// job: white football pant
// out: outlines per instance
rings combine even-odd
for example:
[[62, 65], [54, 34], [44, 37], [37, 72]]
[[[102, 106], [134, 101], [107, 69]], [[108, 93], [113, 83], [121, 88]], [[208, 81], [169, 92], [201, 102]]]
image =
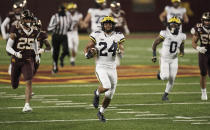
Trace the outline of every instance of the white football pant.
[[78, 49], [79, 42], [79, 38], [78, 33], [77, 31], [72, 31], [67, 33], [68, 42], [68, 46], [70, 50], [74, 50], [75, 52], [76, 53]]
[[96, 76], [99, 81], [101, 84], [103, 88], [109, 89], [109, 90], [105, 92], [105, 97], [110, 98], [108, 99], [112, 99], [113, 95], [114, 95], [117, 83], [117, 70], [115, 69], [104, 67], [96, 67]]
[[168, 80], [166, 87], [165, 92], [168, 93], [170, 92], [173, 86], [176, 76], [178, 69], [178, 58], [172, 59], [161, 58], [160, 61], [160, 76], [162, 80]]

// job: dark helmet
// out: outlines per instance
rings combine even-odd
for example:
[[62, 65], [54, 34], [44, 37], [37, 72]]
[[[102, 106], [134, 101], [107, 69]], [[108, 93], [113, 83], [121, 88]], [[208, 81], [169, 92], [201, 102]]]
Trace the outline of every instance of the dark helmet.
[[[108, 16], [104, 17], [101, 21], [101, 26], [103, 31], [108, 33], [114, 30], [115, 28], [115, 23], [114, 18], [110, 16]], [[105, 29], [104, 26], [105, 23], [111, 23], [112, 25], [112, 29], [108, 30]]]
[[114, 1], [112, 2], [111, 2], [110, 6], [113, 11], [119, 11], [121, 7], [121, 6], [120, 2]]
[[179, 29], [180, 29], [181, 21], [180, 19], [176, 17], [171, 17], [173, 18], [170, 18], [167, 24], [168, 28], [173, 35], [178, 35]]
[[[28, 10], [24, 10], [21, 14], [21, 18], [20, 16], [21, 20], [21, 22], [24, 26], [29, 27], [31, 27], [32, 26], [34, 21], [34, 17], [33, 13]], [[31, 20], [31, 22], [27, 23], [26, 24], [25, 20]]]
[[[210, 12], [204, 12], [202, 16], [201, 20], [203, 24], [203, 25], [206, 29], [210, 29]], [[206, 20], [208, 23], [207, 25], [205, 22]]]

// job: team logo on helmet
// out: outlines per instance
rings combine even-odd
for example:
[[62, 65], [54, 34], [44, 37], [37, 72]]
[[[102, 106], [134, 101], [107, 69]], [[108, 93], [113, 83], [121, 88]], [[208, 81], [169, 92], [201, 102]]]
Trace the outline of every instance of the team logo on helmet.
[[178, 35], [181, 23], [181, 20], [180, 19], [176, 17], [173, 17], [169, 19], [168, 23], [167, 27], [168, 25], [168, 28], [173, 35]]
[[106, 0], [95, 0], [96, 3], [101, 4], [106, 2]]

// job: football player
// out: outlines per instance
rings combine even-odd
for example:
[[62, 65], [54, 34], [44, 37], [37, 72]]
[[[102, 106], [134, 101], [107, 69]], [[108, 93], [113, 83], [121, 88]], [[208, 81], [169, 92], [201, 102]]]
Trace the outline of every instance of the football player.
[[173, 17], [170, 19], [169, 20], [167, 25], [167, 29], [165, 30], [160, 31], [160, 33], [159, 37], [157, 37], [152, 46], [153, 54], [153, 56], [152, 61], [155, 62], [157, 61], [156, 54], [156, 49], [158, 45], [162, 42], [163, 42], [162, 47], [160, 53], [160, 71], [157, 75], [157, 78], [160, 80], [168, 80], [165, 91], [164, 95], [162, 96], [162, 100], [165, 101], [169, 100], [168, 97], [168, 95], [172, 88], [174, 84], [174, 83], [178, 68], [178, 56], [177, 58], [178, 48], [180, 51], [180, 55], [183, 56], [184, 54], [184, 42], [186, 38], [186, 36], [185, 34], [180, 32], [179, 29], [180, 29], [181, 21], [179, 18]]
[[[181, 4], [181, 0], [171, 0], [172, 6], [166, 6], [164, 11], [161, 13], [159, 17], [161, 22], [162, 22], [165, 26], [167, 22], [170, 18], [174, 17], [178, 17], [181, 21], [183, 23], [188, 23], [189, 21], [189, 19], [186, 13], [186, 9], [185, 8], [180, 6]], [[182, 27], [181, 25], [180, 30], [182, 33]]]
[[106, 120], [104, 116], [104, 112], [107, 107], [108, 107], [115, 92], [115, 91], [117, 84], [117, 74], [116, 65], [115, 61], [116, 53], [123, 53], [124, 51], [123, 42], [125, 41], [125, 37], [122, 33], [116, 32], [114, 31], [115, 25], [115, 23], [113, 17], [107, 16], [102, 19], [101, 24], [102, 30], [100, 31], [92, 32], [90, 35], [90, 39], [91, 39], [87, 46], [85, 47], [84, 52], [87, 59], [94, 57], [95, 54], [97, 54], [96, 61], [96, 75], [100, 84], [100, 86], [94, 91], [94, 95], [93, 106], [98, 109], [99, 103], [99, 98], [100, 94], [105, 93], [105, 96], [103, 100], [102, 105], [100, 109], [97, 114], [98, 117], [100, 121], [105, 122]]
[[[115, 27], [115, 31], [120, 32], [122, 32], [126, 34], [127, 35], [131, 34], [130, 33], [129, 28], [128, 30], [127, 22], [125, 18], [125, 13], [122, 9], [121, 11], [121, 4], [119, 2], [115, 1], [113, 1], [110, 5], [111, 11], [112, 9], [111, 15], [115, 20], [116, 23]], [[121, 65], [120, 64], [120, 60], [122, 57], [118, 55], [117, 54], [116, 61], [117, 66]]]
[[[10, 12], [1, 25], [1, 28], [2, 38], [7, 41], [9, 37], [9, 33], [11, 28], [11, 26], [16, 24], [19, 19], [20, 21], [20, 14], [23, 9], [23, 7], [26, 5], [23, 3], [24, 2], [20, 0], [16, 2], [13, 5], [13, 10]], [[8, 70], [8, 73], [10, 76], [11, 72], [11, 65], [10, 63]]]
[[[24, 79], [26, 83], [25, 96], [25, 107], [24, 105], [22, 112], [27, 112], [32, 111], [32, 109], [29, 104], [32, 93], [32, 80], [34, 69], [34, 53], [38, 54], [38, 46], [35, 41], [35, 39], [39, 33], [40, 32], [34, 28], [33, 23], [33, 18], [34, 18], [32, 14], [29, 10], [24, 10], [21, 15], [21, 19], [16, 25], [12, 26], [10, 36], [7, 43], [6, 50], [6, 51], [12, 55], [11, 63], [12, 65], [11, 78], [11, 82], [13, 89], [17, 89], [19, 85], [20, 75], [23, 74]], [[39, 62], [39, 56], [40, 55], [36, 55], [36, 62]]]
[[90, 20], [91, 22], [91, 32], [95, 32], [96, 31], [101, 30], [101, 26], [100, 21], [104, 18], [102, 17], [109, 16], [111, 12], [111, 9], [110, 8], [106, 8], [106, 0], [95, 0], [96, 8], [90, 8], [88, 9], [88, 13], [85, 18], [83, 24], [82, 28], [83, 26], [83, 28], [87, 28], [89, 24]]
[[[38, 53], [40, 58], [41, 56], [41, 54], [45, 52], [50, 52], [51, 48], [50, 44], [47, 38], [48, 38], [47, 32], [42, 30], [42, 25], [41, 20], [40, 20], [36, 18], [35, 19], [35, 23], [34, 23], [37, 28], [37, 29], [39, 32], [38, 36], [37, 34], [36, 42], [38, 45]], [[41, 62], [33, 62], [35, 63], [34, 66], [34, 75], [35, 75], [39, 67], [40, 63]], [[43, 45], [45, 45], [45, 47], [43, 50]], [[35, 61], [35, 56], [34, 59]]]
[[67, 10], [71, 13], [72, 17], [72, 20], [73, 30], [72, 30], [68, 32], [67, 33], [68, 42], [68, 46], [70, 50], [71, 54], [70, 63], [73, 67], [75, 65], [75, 61], [76, 55], [78, 48], [79, 42], [78, 29], [78, 25], [80, 25], [81, 27], [83, 15], [79, 12], [77, 10], [77, 4], [75, 3], [70, 3], [69, 5], [68, 3]]
[[[206, 91], [206, 80], [207, 72], [210, 77], [210, 12], [204, 12], [201, 19], [201, 23], [196, 24], [195, 27], [192, 28], [191, 32], [193, 35], [192, 40], [192, 44], [193, 48], [197, 50], [199, 52], [198, 55], [199, 62], [200, 74], [200, 85], [202, 94], [201, 99], [202, 100], [206, 100], [208, 99]], [[200, 43], [200, 47], [197, 43], [199, 39]]]

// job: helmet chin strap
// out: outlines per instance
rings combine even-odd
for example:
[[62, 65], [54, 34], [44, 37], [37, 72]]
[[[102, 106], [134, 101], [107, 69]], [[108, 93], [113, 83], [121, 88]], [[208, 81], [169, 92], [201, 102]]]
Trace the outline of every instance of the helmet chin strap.
[[170, 32], [174, 35], [178, 35], [179, 29], [178, 28], [174, 28], [174, 27], [170, 29]]

